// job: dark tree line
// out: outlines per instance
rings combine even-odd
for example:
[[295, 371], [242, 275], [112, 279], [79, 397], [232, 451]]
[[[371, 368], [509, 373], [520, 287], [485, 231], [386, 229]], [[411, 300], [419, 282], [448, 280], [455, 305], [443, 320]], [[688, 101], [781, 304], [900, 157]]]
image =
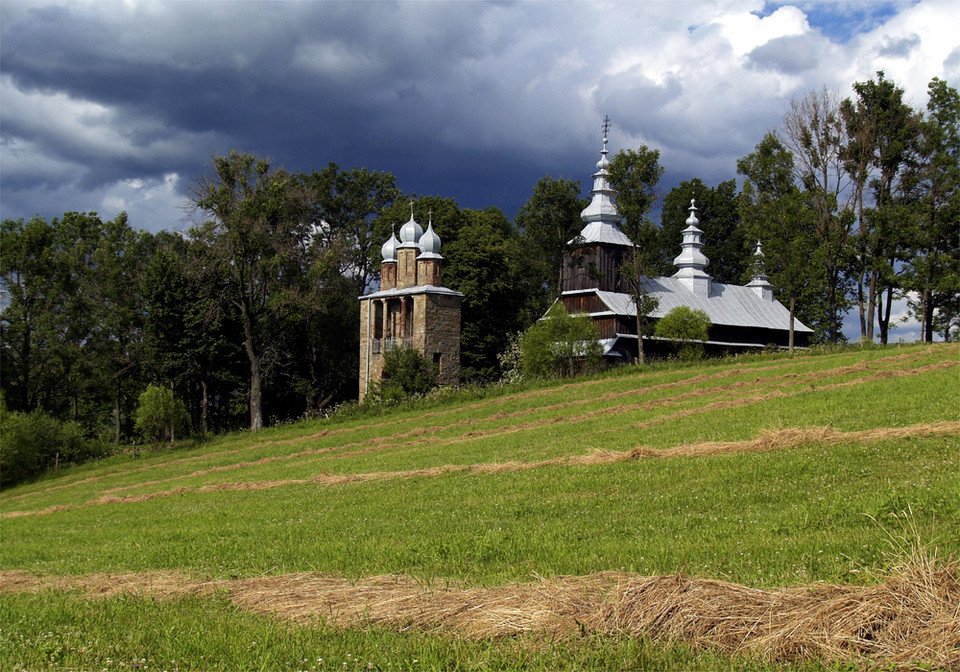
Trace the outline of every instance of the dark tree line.
[[[578, 181], [545, 176], [512, 222], [499, 209], [465, 210], [447, 197], [402, 194], [391, 174], [332, 164], [310, 173], [291, 174], [255, 156], [235, 153], [214, 158], [211, 172], [194, 183], [192, 198], [197, 225], [185, 233], [137, 231], [123, 214], [105, 223], [94, 213], [68, 213], [57, 219], [6, 220], [0, 230], [0, 360], [3, 401], [11, 413], [39, 412], [117, 444], [134, 439], [133, 415], [139, 395], [150, 385], [168, 387], [187, 409], [193, 436], [296, 418], [357, 397], [358, 296], [378, 284], [381, 243], [409, 217], [411, 199], [419, 222], [431, 217], [443, 241], [444, 284], [465, 294], [462, 317], [462, 371], [465, 382], [488, 382], [501, 377], [498, 358], [515, 335], [542, 317], [559, 292], [565, 254], [583, 226], [579, 214], [587, 204]], [[865, 339], [889, 340], [893, 300], [907, 297], [928, 341], [937, 333], [952, 339], [960, 325], [960, 105], [956, 89], [934, 78], [926, 111], [913, 110], [903, 100], [903, 91], [881, 73], [873, 80], [855, 83], [851, 97], [816, 91], [792, 103], [781, 129], [769, 133], [736, 165], [744, 187], [732, 179], [711, 187], [694, 177], [659, 197], [660, 153], [645, 146], [620, 152], [609, 165], [626, 233], [638, 247], [621, 269], [640, 312], [638, 328], [647, 330], [653, 303], [645, 298], [644, 277], [672, 273], [691, 199], [696, 199], [714, 281], [732, 283], [749, 281], [757, 240], [763, 244], [767, 273], [790, 312], [816, 330], [816, 341], [841, 341], [843, 315], [853, 308]], [[660, 201], [660, 223], [648, 216]]]

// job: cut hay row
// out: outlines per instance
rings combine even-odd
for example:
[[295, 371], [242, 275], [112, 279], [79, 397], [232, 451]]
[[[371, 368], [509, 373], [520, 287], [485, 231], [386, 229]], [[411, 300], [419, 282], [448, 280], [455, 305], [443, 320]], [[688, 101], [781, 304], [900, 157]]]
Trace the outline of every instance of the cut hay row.
[[[192, 478], [208, 474], [257, 467], [272, 463], [295, 460], [303, 457], [320, 455], [336, 452], [341, 456], [353, 456], [366, 454], [382, 448], [408, 445], [419, 446], [427, 442], [426, 436], [457, 427], [464, 428], [492, 420], [502, 420], [547, 410], [554, 410], [578, 403], [642, 394], [742, 373], [742, 368], [704, 376], [697, 376], [679, 381], [602, 396], [595, 399], [518, 411], [510, 413], [498, 412], [484, 418], [432, 426], [428, 428], [419, 427], [403, 433], [380, 436], [364, 441], [306, 450], [198, 470], [185, 474], [101, 490], [100, 494], [105, 495]], [[174, 465], [200, 461], [249, 451], [245, 448], [208, 453], [202, 456], [175, 459], [160, 464], [148, 465], [88, 478], [7, 498], [7, 503], [113, 477], [145, 472]], [[637, 406], [619, 406], [606, 412], [642, 410], [710, 394], [763, 385], [766, 381], [789, 379], [793, 374], [702, 389], [694, 392], [663, 398]], [[520, 424], [516, 423], [479, 432], [467, 431], [462, 436], [473, 438], [540, 427], [556, 420]], [[261, 449], [273, 445], [301, 443], [356, 429], [325, 430], [325, 431], [281, 442], [258, 443], [253, 447]], [[818, 377], [840, 375], [828, 370], [811, 374]], [[415, 438], [417, 442], [397, 444], [397, 440]], [[363, 428], [377, 427], [394, 422], [369, 425]], [[576, 416], [575, 421], [585, 416]], [[435, 443], [448, 443], [440, 440]]]
[[432, 587], [407, 576], [379, 576], [356, 582], [313, 572], [227, 581], [196, 580], [174, 572], [73, 577], [37, 577], [18, 571], [0, 572], [0, 591], [76, 590], [94, 598], [128, 595], [171, 597], [181, 594], [227, 594], [240, 608], [308, 625], [322, 620], [341, 628], [376, 626], [441, 633], [477, 639], [501, 638], [527, 633], [548, 641], [590, 633], [605, 636], [633, 636], [714, 649], [729, 655], [745, 654], [779, 662], [834, 661], [903, 666], [931, 664], [942, 669], [960, 669], [960, 578], [955, 561], [938, 562], [917, 551], [879, 584], [867, 586], [814, 585], [762, 590], [727, 582], [676, 575], [644, 576], [607, 571], [585, 576], [563, 576], [490, 588], [455, 586]]
[[[498, 413], [488, 418], [513, 418], [531, 414], [561, 410], [574, 407], [643, 395], [653, 392], [701, 383], [754, 372], [748, 369], [735, 368], [713, 374], [696, 376], [692, 378], [622, 391], [605, 393], [597, 396], [538, 406], [507, 413]], [[711, 392], [789, 380], [801, 382], [864, 372], [881, 368], [870, 364], [901, 364], [906, 355], [876, 360], [870, 363], [860, 362], [850, 365], [807, 374], [787, 373], [772, 376], [758, 377], [753, 380], [715, 387], [708, 387], [697, 390], [697, 394], [707, 394]], [[677, 396], [668, 399], [677, 399], [690, 397]], [[916, 355], [911, 355], [909, 359], [915, 359]]]
[[[429, 428], [415, 428], [407, 432], [362, 442], [349, 443], [339, 446], [309, 450], [201, 470], [188, 474], [152, 482], [104, 490], [103, 494], [176, 479], [187, 479], [201, 474], [261, 465], [271, 461], [279, 461], [376, 444], [396, 444], [397, 439], [416, 438], [454, 428], [474, 425], [492, 420], [505, 419], [603, 401], [641, 395], [672, 388], [707, 382], [747, 373], [768, 372], [807, 364], [812, 360], [805, 358], [756, 367], [737, 367], [710, 374], [700, 374], [680, 380], [657, 384], [604, 395], [515, 411], [510, 413], [496, 412], [484, 418], [435, 425]], [[607, 382], [603, 379], [570, 383], [559, 387], [527, 392], [485, 400], [473, 404], [426, 413], [416, 417], [366, 424], [359, 427], [328, 429], [308, 435], [289, 439], [260, 442], [246, 447], [218, 451], [130, 468], [31, 491], [4, 499], [8, 503], [106, 479], [168, 467], [172, 465], [199, 462], [276, 446], [292, 445], [356, 431], [390, 427], [504, 403], [523, 398], [553, 394]], [[869, 370], [877, 365], [900, 363], [929, 355], [928, 349], [879, 358], [843, 367], [814, 372], [801, 377], [797, 374], [784, 374], [726, 386], [702, 388], [693, 394], [697, 396], [792, 378], [797, 383]], [[670, 375], [674, 372], [657, 372], [637, 376], [638, 381]], [[689, 396], [680, 395], [657, 401], [665, 403], [692, 398]], [[522, 428], [542, 426], [542, 423], [534, 423]], [[626, 405], [616, 409], [633, 410]], [[470, 434], [483, 437], [487, 434]], [[613, 408], [607, 413], [618, 412]]]
[[88, 506], [137, 503], [160, 498], [192, 493], [204, 494], [213, 492], [258, 490], [297, 485], [341, 486], [351, 483], [395, 479], [430, 478], [457, 473], [489, 474], [525, 471], [554, 466], [583, 466], [607, 464], [631, 460], [656, 458], [660, 459], [705, 456], [790, 449], [809, 444], [836, 445], [843, 443], [865, 443], [914, 437], [960, 435], [960, 422], [945, 421], [904, 427], [882, 428], [845, 432], [838, 431], [829, 427], [771, 430], [764, 431], [755, 439], [743, 441], [718, 441], [687, 444], [665, 449], [655, 449], [639, 446], [627, 451], [612, 451], [598, 450], [586, 455], [569, 456], [529, 462], [483, 463], [464, 465], [446, 465], [412, 470], [369, 472], [346, 474], [322, 474], [306, 479], [285, 479], [211, 484], [194, 487], [185, 487], [138, 495], [105, 495], [78, 505], [55, 506], [40, 510], [4, 512], [0, 517], [5, 518], [51, 514]]
[[[671, 397], [650, 400], [645, 402], [620, 405], [568, 416], [560, 415], [543, 420], [524, 423], [509, 423], [491, 429], [466, 432], [462, 436], [447, 440], [452, 444], [519, 432], [556, 423], [577, 423], [603, 416], [639, 411], [674, 405], [679, 402], [711, 395], [719, 392], [748, 391], [758, 387], [764, 389], [764, 393], [710, 403], [696, 409], [687, 409], [671, 415], [637, 423], [634, 428], [647, 428], [672, 419], [724, 408], [730, 408], [763, 402], [775, 398], [787, 398], [807, 393], [814, 389], [819, 391], [842, 388], [890, 378], [912, 376], [958, 366], [952, 362], [938, 362], [913, 369], [888, 369], [847, 381], [803, 388], [787, 393], [783, 389], [799, 388], [803, 385], [834, 377], [833, 370], [813, 373], [773, 385], [766, 385], [766, 379], [739, 382], [716, 387], [695, 390]], [[600, 431], [595, 433], [617, 432], [622, 429], [615, 428]]]
[[[744, 391], [765, 383], [761, 380], [741, 382], [689, 392], [672, 397], [593, 411], [576, 416], [561, 416], [536, 422], [507, 424], [487, 430], [471, 431], [450, 439], [438, 439], [426, 436], [426, 428], [416, 432], [418, 441], [396, 444], [397, 437], [380, 437], [363, 442], [302, 451], [292, 454], [268, 457], [255, 461], [221, 466], [177, 476], [101, 491], [100, 496], [79, 506], [143, 501], [190, 492], [208, 492], [222, 490], [260, 489], [308, 483], [337, 485], [355, 481], [377, 479], [379, 475], [359, 474], [329, 476], [323, 475], [310, 479], [291, 479], [265, 482], [242, 482], [200, 486], [196, 488], [182, 488], [141, 495], [115, 496], [116, 492], [220, 472], [336, 452], [338, 457], [364, 454], [389, 448], [419, 448], [425, 444], [450, 445], [528, 430], [560, 422], [575, 423], [602, 415], [667, 406], [689, 399], [717, 392]], [[810, 373], [799, 380], [790, 376], [791, 381], [765, 387], [762, 394], [714, 402], [635, 424], [635, 429], [645, 429], [677, 418], [758, 403], [775, 398], [784, 398], [807, 392], [809, 387], [788, 394], [775, 388], [796, 388], [800, 382], [806, 384], [832, 377], [832, 370]], [[909, 376], [954, 366], [952, 362], [944, 361], [912, 369], [883, 370], [861, 378], [820, 386], [820, 390], [849, 386], [884, 378]], [[60, 505], [34, 511], [5, 511], [0, 518], [48, 514], [73, 509], [77, 505]], [[436, 467], [415, 472], [419, 477], [475, 469], [467, 465]], [[560, 463], [571, 458], [560, 458], [545, 462], [549, 464]], [[598, 433], [618, 431], [607, 429]], [[540, 466], [544, 463], [526, 463]]]
[[[565, 396], [571, 391], [599, 385], [610, 384], [609, 380], [601, 378], [592, 380], [572, 382], [556, 387], [529, 391], [481, 401], [468, 405], [426, 413], [418, 417], [432, 417], [469, 410], [474, 410], [505, 402], [558, 394]], [[764, 362], [755, 366], [743, 366], [711, 374], [702, 374], [666, 384], [673, 386], [695, 383], [713, 379], [748, 373], [765, 372], [801, 366], [831, 358], [832, 354], [768, 363]], [[901, 362], [928, 356], [932, 348], [926, 348], [918, 352], [910, 352], [876, 358], [872, 362]], [[638, 373], [635, 377], [638, 382], [674, 374], [673, 370], [651, 373]], [[384, 424], [390, 424], [410, 421], [405, 419]], [[652, 389], [653, 386], [641, 389]]]

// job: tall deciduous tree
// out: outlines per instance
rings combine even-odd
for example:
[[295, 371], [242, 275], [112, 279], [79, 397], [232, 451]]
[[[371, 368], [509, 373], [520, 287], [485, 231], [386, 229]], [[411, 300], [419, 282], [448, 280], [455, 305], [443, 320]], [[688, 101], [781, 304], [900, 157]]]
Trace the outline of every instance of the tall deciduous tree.
[[578, 237], [583, 224], [579, 215], [589, 202], [580, 198], [580, 181], [552, 177], [548, 175], [538, 181], [531, 197], [520, 209], [514, 221], [520, 232], [528, 253], [529, 272], [539, 279], [544, 290], [542, 294], [542, 306], [546, 307], [552, 299], [559, 295], [561, 283], [564, 253], [570, 248], [570, 242]]
[[450, 245], [444, 244], [443, 253], [445, 264], [443, 275], [445, 285], [464, 294], [461, 317], [461, 374], [465, 380], [490, 381], [500, 378], [498, 355], [507, 347], [510, 334], [526, 328], [524, 312], [525, 271], [519, 265], [517, 238], [512, 235], [512, 227], [502, 212], [492, 207], [482, 211], [463, 210], [468, 223]]
[[2, 339], [3, 388], [16, 410], [30, 411], [39, 408], [59, 419], [78, 420], [89, 430], [98, 432], [112, 423], [118, 440], [122, 418], [132, 406], [130, 391], [141, 363], [140, 279], [145, 258], [149, 253], [151, 235], [131, 230], [123, 213], [105, 224], [95, 213], [68, 213], [49, 224], [37, 217], [27, 222], [6, 220], [2, 228], [0, 272], [7, 301], [0, 320]]
[[355, 280], [357, 287], [356, 294], [362, 294], [371, 282], [379, 277], [379, 252], [383, 230], [376, 225], [389, 206], [400, 198], [401, 192], [395, 183], [395, 177], [389, 173], [357, 167], [344, 171], [334, 162], [322, 170], [298, 176], [306, 188], [313, 205], [313, 224], [324, 237], [326, 247], [342, 246], [344, 250], [343, 260], [347, 266], [343, 271]]
[[755, 151], [737, 162], [737, 171], [746, 178], [740, 197], [741, 215], [745, 229], [753, 239], [762, 241], [767, 263], [767, 271], [778, 295], [789, 306], [789, 348], [793, 349], [795, 319], [798, 315], [815, 324], [809, 311], [817, 305], [810, 297], [821, 286], [810, 261], [814, 247], [810, 214], [804, 203], [804, 196], [793, 182], [793, 157], [772, 131], [756, 146]]
[[620, 273], [635, 309], [635, 324], [638, 340], [638, 363], [645, 363], [643, 336], [648, 332], [651, 321], [650, 315], [659, 305], [659, 300], [650, 294], [648, 278], [655, 277], [658, 272], [659, 230], [648, 216], [658, 200], [657, 187], [664, 170], [659, 161], [659, 151], [650, 149], [642, 144], [637, 150], [625, 149], [617, 153], [611, 161], [609, 169], [611, 185], [617, 193], [617, 208], [622, 217], [621, 228], [635, 246], [621, 265]]
[[242, 339], [250, 367], [249, 405], [251, 431], [259, 431], [264, 425], [263, 390], [265, 358], [273, 356], [272, 341], [276, 336], [275, 330], [301, 295], [309, 264], [312, 239], [307, 199], [303, 190], [292, 176], [281, 169], [273, 170], [265, 159], [232, 151], [228, 156], [215, 156], [213, 162], [214, 175], [201, 177], [192, 189], [195, 207], [213, 218], [202, 229], [193, 231], [195, 237], [207, 241], [210, 262], [220, 267], [228, 279], [222, 298], [237, 309], [243, 329]]
[[849, 200], [848, 184], [851, 174], [845, 169], [843, 149], [847, 142], [846, 128], [841, 114], [839, 94], [825, 88], [819, 91], [811, 91], [801, 98], [793, 99], [783, 121], [782, 141], [794, 156], [794, 178], [803, 188], [813, 217], [814, 231], [818, 247], [817, 258], [824, 268], [828, 325], [828, 340], [835, 343], [842, 339], [842, 315], [846, 308], [846, 271], [853, 221], [852, 202], [840, 203], [846, 193]]
[[29, 412], [35, 409], [46, 392], [60, 380], [54, 349], [58, 343], [59, 321], [57, 317], [64, 291], [59, 285], [57, 266], [59, 262], [55, 228], [41, 218], [37, 217], [29, 220], [4, 220], [0, 232], [0, 279], [2, 283], [4, 308], [0, 320], [0, 360], [3, 370], [2, 383], [6, 398], [14, 410]]
[[960, 98], [957, 89], [935, 77], [928, 85], [929, 96], [926, 119], [922, 122], [919, 161], [907, 170], [901, 184], [902, 196], [908, 204], [913, 226], [910, 238], [910, 251], [907, 261], [906, 288], [915, 291], [918, 298], [911, 303], [917, 318], [921, 323], [922, 338], [928, 342], [933, 340], [935, 314], [939, 312], [945, 315], [960, 308]]
[[618, 210], [623, 219], [620, 227], [630, 239], [635, 241], [642, 238], [646, 244], [654, 243], [656, 239], [646, 240], [650, 237], [645, 230], [649, 223], [648, 216], [658, 200], [657, 186], [664, 170], [659, 161], [659, 150], [651, 149], [644, 145], [640, 145], [637, 150], [625, 149], [618, 152], [609, 163], [610, 185], [616, 190]]
[[[875, 317], [882, 343], [887, 343], [892, 302], [902, 282], [897, 278], [898, 265], [903, 259], [906, 250], [903, 204], [896, 200], [898, 182], [904, 170], [914, 158], [919, 138], [920, 118], [903, 100], [904, 90], [886, 79], [880, 70], [875, 80], [854, 83], [856, 100], [847, 99], [840, 105], [848, 137], [848, 144], [844, 152], [848, 173], [853, 177], [854, 191], [858, 199], [858, 229], [855, 243], [858, 305], [861, 317], [861, 336], [873, 340]], [[872, 196], [873, 208], [864, 208], [863, 202], [865, 194]]]

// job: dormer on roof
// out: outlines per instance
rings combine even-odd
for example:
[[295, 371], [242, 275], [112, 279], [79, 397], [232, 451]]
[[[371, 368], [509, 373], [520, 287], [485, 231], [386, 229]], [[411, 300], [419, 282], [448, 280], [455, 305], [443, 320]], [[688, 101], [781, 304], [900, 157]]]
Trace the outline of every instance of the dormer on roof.
[[682, 233], [681, 253], [673, 261], [678, 270], [673, 277], [679, 279], [692, 291], [699, 296], [705, 297], [709, 296], [711, 279], [704, 269], [709, 265], [709, 260], [703, 253], [702, 231], [696, 226], [699, 222], [696, 215], [697, 209], [693, 198], [689, 209], [690, 215], [686, 221], [688, 226]]

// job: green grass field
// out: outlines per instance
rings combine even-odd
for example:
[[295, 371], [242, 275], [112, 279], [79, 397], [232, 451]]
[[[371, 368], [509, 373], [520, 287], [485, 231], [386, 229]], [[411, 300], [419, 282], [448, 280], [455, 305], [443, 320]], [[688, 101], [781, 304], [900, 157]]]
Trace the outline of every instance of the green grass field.
[[[165, 670], [462, 669], [847, 669], [871, 662], [744, 652], [638, 633], [593, 631], [580, 622], [570, 637], [520, 627], [511, 636], [472, 634], [442, 623], [428, 628], [369, 617], [345, 623], [327, 610], [288, 612], [297, 595], [266, 594], [252, 606], [237, 596], [254, 582], [309, 572], [364, 587], [375, 577], [397, 575], [426, 590], [502, 591], [505, 586], [609, 572], [642, 577], [674, 574], [768, 590], [823, 583], [869, 587], [878, 584], [916, 542], [943, 559], [960, 552], [960, 348], [943, 344], [726, 360], [689, 367], [674, 364], [612, 371], [592, 378], [426, 400], [403, 407], [226, 436], [197, 447], [115, 457], [59, 473], [0, 493], [0, 659], [3, 669]], [[156, 590], [157, 576], [180, 587]]]

